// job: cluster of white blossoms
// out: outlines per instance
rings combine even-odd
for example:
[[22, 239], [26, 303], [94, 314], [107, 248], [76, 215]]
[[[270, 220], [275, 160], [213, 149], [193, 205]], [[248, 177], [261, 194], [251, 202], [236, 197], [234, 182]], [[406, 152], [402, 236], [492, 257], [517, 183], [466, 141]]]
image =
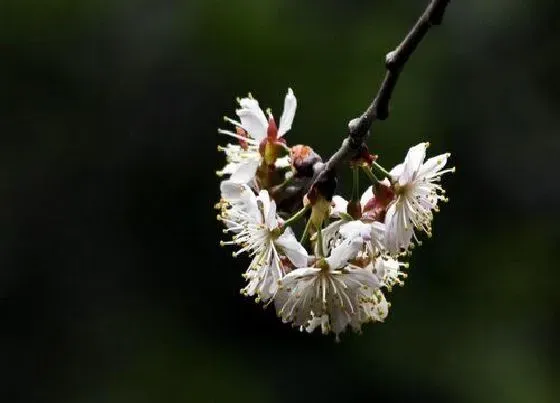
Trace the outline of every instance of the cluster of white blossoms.
[[[218, 131], [235, 139], [236, 143], [217, 148], [225, 153], [227, 164], [218, 174], [223, 179], [220, 185], [221, 198], [216, 207], [219, 211], [218, 218], [231, 238], [220, 243], [235, 247], [234, 257], [244, 253], [251, 259], [244, 276], [247, 285], [240, 291], [245, 295], [255, 297], [257, 302], [273, 305], [282, 320], [310, 333], [319, 326], [323, 334], [334, 333], [337, 338], [347, 327], [359, 332], [363, 323], [385, 321], [390, 305], [386, 297], [394, 285], [404, 285], [408, 263], [403, 261], [419, 241], [418, 234], [424, 232], [431, 237], [433, 214], [446, 199], [439, 179], [445, 172], [453, 172], [454, 168], [444, 169], [449, 153], [425, 159], [428, 143], [421, 143], [409, 149], [404, 161], [388, 172], [375, 161], [377, 157], [367, 154], [358, 156], [350, 162], [354, 173], [354, 189], [350, 201], [317, 188], [306, 189], [312, 181], [301, 181], [304, 176], [313, 179], [317, 172], [309, 166], [321, 160], [310, 147], [299, 145], [288, 147], [284, 137], [292, 126], [297, 104], [293, 91], [289, 88], [284, 103], [284, 110], [277, 126], [270, 109], [265, 113], [251, 95], [238, 100], [237, 119], [224, 118], [234, 128]], [[289, 205], [282, 210], [288, 188], [292, 190], [301, 186], [297, 208]], [[372, 184], [359, 196], [358, 178], [361, 169]], [[296, 238], [294, 228], [303, 230], [300, 239]]]

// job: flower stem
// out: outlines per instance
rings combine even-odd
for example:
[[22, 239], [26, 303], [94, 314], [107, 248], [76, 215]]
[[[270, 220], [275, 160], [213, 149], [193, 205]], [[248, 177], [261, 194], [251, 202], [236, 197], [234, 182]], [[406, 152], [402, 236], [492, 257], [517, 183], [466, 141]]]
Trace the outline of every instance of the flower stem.
[[355, 201], [359, 200], [359, 168], [357, 167], [352, 167], [353, 174], [352, 195], [351, 200]]
[[302, 209], [297, 212], [291, 217], [284, 222], [283, 227], [285, 228], [291, 225], [303, 217], [311, 205], [307, 203]]
[[367, 167], [366, 166], [362, 167], [363, 170], [366, 175], [371, 181], [374, 186], [378, 184], [380, 182], [376, 175], [375, 175], [370, 167]]
[[321, 225], [318, 229], [317, 227], [317, 237], [316, 241], [318, 244], [318, 252], [320, 257], [324, 257], [323, 241]]
[[374, 166], [385, 176], [390, 179], [391, 178], [391, 174], [380, 165], [377, 162], [373, 161], [373, 166]]
[[277, 188], [283, 190], [284, 188], [292, 183], [294, 179], [294, 177], [295, 176], [291, 175], [281, 183], [274, 188]]
[[300, 242], [302, 245], [307, 241], [309, 234], [311, 224], [311, 220], [309, 218], [306, 223], [302, 236]]

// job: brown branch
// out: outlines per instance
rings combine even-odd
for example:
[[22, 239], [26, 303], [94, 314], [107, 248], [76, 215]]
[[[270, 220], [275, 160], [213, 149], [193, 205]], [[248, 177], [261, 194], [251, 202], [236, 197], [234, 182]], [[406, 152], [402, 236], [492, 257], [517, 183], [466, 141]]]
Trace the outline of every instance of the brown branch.
[[[359, 117], [353, 119], [348, 123], [349, 132], [347, 137], [343, 141], [339, 149], [325, 164], [313, 183], [312, 187], [333, 179], [336, 167], [344, 161], [358, 154], [365, 145], [372, 123], [376, 120], [386, 120], [389, 114], [389, 103], [400, 74], [408, 60], [428, 31], [431, 26], [441, 24], [445, 10], [451, 0], [431, 0], [429, 5], [403, 40], [395, 49], [386, 55], [385, 64], [387, 71], [375, 97], [364, 113]], [[333, 195], [324, 195], [328, 198]]]

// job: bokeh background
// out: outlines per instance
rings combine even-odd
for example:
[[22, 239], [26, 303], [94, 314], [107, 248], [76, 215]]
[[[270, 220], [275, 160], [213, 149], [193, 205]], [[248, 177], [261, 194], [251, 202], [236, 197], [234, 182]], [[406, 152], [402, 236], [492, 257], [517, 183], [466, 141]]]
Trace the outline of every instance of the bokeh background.
[[450, 151], [458, 172], [445, 180], [451, 200], [436, 217], [433, 237], [415, 252], [407, 285], [391, 293], [392, 311], [385, 325], [367, 325], [362, 336], [346, 334], [338, 345], [333, 338], [299, 333], [239, 294], [246, 258], [233, 259], [218, 243], [222, 235], [212, 206], [220, 195], [214, 171], [224, 164], [215, 147], [227, 140], [216, 133], [224, 115], [234, 116], [234, 98], [250, 92], [279, 116], [287, 86], [293, 86], [299, 105], [289, 142], [310, 144], [325, 157], [335, 150], [345, 132], [347, 121], [365, 109], [383, 75], [383, 55], [397, 44], [423, 10], [428, 0], [363, 1], [236, 0], [150, 0], [1, 0], [0, 5], [0, 402], [122, 403], [149, 402], [474, 402], [560, 402], [559, 247], [560, 192], [557, 163], [560, 154], [559, 1], [493, 0], [451, 1], [443, 26], [431, 31], [407, 66], [394, 95], [390, 120], [375, 123], [369, 145], [388, 168], [401, 160], [409, 146], [428, 140], [433, 154]]

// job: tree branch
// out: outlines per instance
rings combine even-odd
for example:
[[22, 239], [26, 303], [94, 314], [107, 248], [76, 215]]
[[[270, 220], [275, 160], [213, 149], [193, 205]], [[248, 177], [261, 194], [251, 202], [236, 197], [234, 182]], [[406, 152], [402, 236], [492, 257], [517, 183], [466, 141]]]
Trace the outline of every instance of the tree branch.
[[372, 124], [375, 120], [386, 120], [389, 114], [389, 103], [400, 74], [408, 60], [428, 31], [431, 26], [441, 24], [445, 10], [451, 0], [432, 0], [416, 23], [397, 47], [386, 55], [385, 64], [387, 71], [375, 97], [364, 113], [359, 117], [353, 119], [348, 123], [349, 132], [348, 137], [344, 139], [338, 151], [326, 162], [313, 183], [313, 187], [333, 178], [336, 167], [342, 162], [359, 153], [364, 146]]

